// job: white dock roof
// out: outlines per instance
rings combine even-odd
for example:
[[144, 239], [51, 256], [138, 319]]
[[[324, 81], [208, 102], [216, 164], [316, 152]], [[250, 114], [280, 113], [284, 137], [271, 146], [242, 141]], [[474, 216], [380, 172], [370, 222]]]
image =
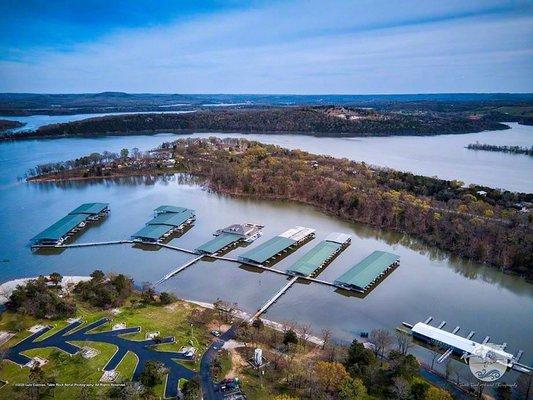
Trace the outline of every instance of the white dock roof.
[[310, 228], [302, 227], [298, 226], [298, 227], [293, 228], [286, 231], [280, 234], [279, 236], [297, 241], [299, 241], [303, 239], [311, 234], [315, 232], [315, 230]]
[[349, 241], [350, 239], [350, 235], [342, 233], [334, 232], [330, 234], [325, 238], [326, 241], [338, 243], [343, 244]]
[[[475, 348], [479, 346], [484, 346], [484, 345], [463, 337], [427, 324], [419, 322], [413, 326], [412, 331], [413, 332], [439, 342], [444, 343], [453, 347], [471, 354], [473, 353]], [[489, 349], [502, 357], [504, 357], [510, 361], [515, 357], [513, 355], [502, 350], [495, 349], [486, 345], [488, 351]]]

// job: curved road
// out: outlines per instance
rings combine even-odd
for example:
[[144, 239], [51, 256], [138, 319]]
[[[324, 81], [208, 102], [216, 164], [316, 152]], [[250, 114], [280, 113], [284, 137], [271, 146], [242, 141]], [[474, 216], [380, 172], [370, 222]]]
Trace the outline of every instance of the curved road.
[[215, 386], [213, 382], [211, 371], [211, 366], [219, 351], [227, 340], [235, 339], [238, 323], [235, 323], [225, 332], [212, 343], [210, 347], [206, 350], [201, 359], [200, 366], [200, 383], [203, 395], [203, 400], [220, 400], [223, 398], [220, 392], [215, 391]]

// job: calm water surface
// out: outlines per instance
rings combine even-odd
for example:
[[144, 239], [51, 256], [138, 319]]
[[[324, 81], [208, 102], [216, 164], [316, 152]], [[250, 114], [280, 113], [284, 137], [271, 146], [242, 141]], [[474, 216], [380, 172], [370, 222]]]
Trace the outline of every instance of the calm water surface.
[[[533, 147], [533, 127], [520, 125], [516, 123], [508, 123], [513, 129], [501, 131], [490, 131], [477, 133], [456, 135], [422, 136], [358, 138], [319, 138], [311, 136], [263, 134], [248, 134], [230, 133], [235, 137], [243, 137], [267, 143], [275, 144], [292, 149], [299, 148], [310, 152], [341, 157], [427, 176], [436, 176], [448, 180], [458, 179], [468, 184], [472, 183], [519, 192], [533, 192], [533, 157], [495, 152], [477, 151], [465, 149], [468, 144], [477, 142], [496, 145], [513, 145], [525, 147]], [[18, 120], [27, 124], [18, 130], [34, 129], [46, 124], [66, 122], [97, 116], [129, 113], [111, 113], [109, 114], [87, 114], [52, 116], [40, 115], [21, 117], [0, 117], [13, 120]], [[196, 134], [196, 136], [224, 136], [229, 134], [209, 134]]]
[[[164, 249], [153, 251], [136, 249], [126, 245], [66, 250], [54, 255], [33, 254], [28, 247], [28, 239], [83, 202], [102, 201], [111, 203], [112, 212], [104, 222], [86, 231], [77, 241], [84, 242], [127, 238], [149, 219], [154, 208], [162, 204], [174, 204], [196, 209], [198, 223], [187, 233], [171, 243], [193, 249], [210, 238], [215, 229], [237, 222], [256, 222], [266, 224], [265, 236], [253, 245], [257, 245], [268, 238], [292, 226], [303, 225], [317, 229], [317, 238], [276, 265], [282, 270], [333, 230], [352, 234], [352, 244], [320, 276], [331, 281], [375, 249], [390, 251], [400, 255], [401, 266], [364, 298], [348, 297], [329, 288], [312, 284], [297, 284], [268, 311], [267, 317], [277, 321], [292, 320], [311, 324], [317, 334], [324, 328], [331, 328], [338, 339], [350, 340], [361, 332], [380, 327], [392, 329], [404, 321], [417, 322], [431, 315], [437, 320], [447, 320], [450, 327], [461, 325], [463, 334], [475, 329], [478, 341], [488, 334], [493, 342], [507, 342], [509, 351], [525, 350], [524, 362], [533, 360], [533, 319], [533, 286], [520, 279], [474, 263], [468, 263], [426, 246], [404, 235], [385, 232], [360, 225], [347, 223], [323, 214], [310, 207], [283, 202], [257, 201], [231, 198], [207, 192], [197, 185], [180, 183], [178, 176], [167, 179], [138, 178], [53, 184], [30, 184], [17, 180], [27, 169], [39, 163], [70, 158], [96, 151], [117, 151], [122, 147], [149, 149], [174, 136], [160, 135], [23, 141], [0, 144], [0, 203], [3, 209], [0, 215], [0, 281], [58, 271], [63, 274], [84, 275], [97, 268], [130, 274], [137, 283], [157, 280], [167, 272], [187, 261], [191, 256]], [[255, 311], [286, 282], [285, 278], [271, 273], [249, 271], [232, 264], [218, 261], [198, 263], [165, 283], [161, 289], [171, 290], [181, 297], [211, 302], [218, 297], [236, 302], [247, 311]], [[235, 256], [244, 250], [240, 247], [229, 254]], [[307, 138], [294, 138], [302, 141], [305, 147]]]

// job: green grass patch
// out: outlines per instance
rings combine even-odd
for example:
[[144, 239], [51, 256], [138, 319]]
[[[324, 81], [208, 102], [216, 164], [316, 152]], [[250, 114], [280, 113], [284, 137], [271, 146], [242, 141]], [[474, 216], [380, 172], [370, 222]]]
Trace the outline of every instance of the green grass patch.
[[[140, 307], [127, 305], [120, 308], [121, 312], [114, 317], [109, 311], [97, 309], [85, 303], [77, 302], [77, 310], [76, 317], [81, 317], [85, 323], [76, 329], [106, 316], [113, 320], [103, 325], [99, 330], [110, 330], [114, 324], [125, 323], [127, 327], [141, 326], [141, 332], [123, 336], [130, 340], [144, 340], [147, 332], [159, 331], [161, 336], [174, 336], [177, 342], [157, 346], [158, 351], [175, 351], [191, 342], [191, 329], [188, 322], [188, 316], [193, 306], [184, 302], [177, 302], [168, 306], [149, 305]], [[102, 369], [116, 352], [116, 346], [105, 343], [85, 341], [86, 342], [71, 342], [78, 347], [88, 346], [95, 349], [100, 353], [92, 359], [86, 359], [79, 355], [71, 356], [61, 350], [53, 348], [34, 349], [24, 353], [30, 357], [38, 356], [49, 360], [42, 370], [59, 384], [98, 383], [103, 373]], [[27, 329], [36, 324], [55, 326], [52, 330], [38, 337], [38, 341], [50, 336], [67, 325], [66, 320], [41, 320], [28, 316], [6, 311], [0, 315], [0, 331], [10, 331], [16, 335], [1, 347], [10, 347], [32, 334]], [[1, 361], [0, 380], [9, 382], [0, 389], [0, 398], [20, 398], [22, 389], [15, 386], [16, 383], [25, 383], [29, 381], [29, 369], [21, 367], [9, 361]], [[131, 380], [138, 361], [135, 354], [128, 352], [117, 368], [123, 380]], [[78, 399], [83, 388], [71, 386], [59, 386], [54, 389], [53, 396], [63, 399]], [[194, 328], [194, 342], [200, 346], [199, 355], [212, 340], [207, 327]], [[93, 398], [106, 398], [109, 387], [96, 387], [89, 390]], [[166, 378], [164, 382], [154, 388], [156, 395], [162, 397], [164, 393]], [[178, 361], [189, 368], [198, 370], [199, 361], [190, 362]]]
[[115, 370], [120, 373], [120, 375], [123, 379], [128, 381], [132, 379], [135, 370], [138, 363], [138, 357], [132, 352], [128, 351]]

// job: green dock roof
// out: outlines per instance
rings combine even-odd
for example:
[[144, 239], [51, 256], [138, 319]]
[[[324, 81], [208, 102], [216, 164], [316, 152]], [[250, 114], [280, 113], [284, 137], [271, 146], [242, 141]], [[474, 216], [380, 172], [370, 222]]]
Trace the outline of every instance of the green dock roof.
[[287, 273], [292, 273], [304, 276], [309, 276], [319, 268], [342, 247], [343, 244], [324, 240], [315, 246], [294, 263], [292, 266], [287, 269]]
[[155, 241], [159, 240], [162, 236], [172, 229], [172, 226], [166, 225], [145, 225], [144, 227], [131, 236], [134, 238], [149, 239]]
[[203, 244], [196, 249], [198, 251], [202, 253], [211, 254], [215, 253], [228, 246], [238, 241], [244, 237], [238, 234], [227, 233], [223, 233]]
[[79, 206], [68, 214], [90, 214], [88, 215], [98, 214], [106, 209], [109, 205], [108, 203], [86, 203]]
[[57, 241], [63, 237], [87, 218], [86, 214], [69, 214], [62, 218], [52, 225], [31, 239], [31, 241], [36, 242], [44, 240], [53, 240]]
[[162, 205], [158, 207], [157, 207], [154, 211], [159, 214], [160, 213], [179, 213], [183, 212], [187, 210], [186, 208], [168, 205]]
[[195, 215], [192, 210], [183, 209], [183, 212], [177, 213], [164, 213], [160, 214], [147, 223], [149, 225], [166, 225], [170, 226], [177, 227], [181, 225], [189, 219]]
[[277, 236], [248, 251], [238, 257], [242, 260], [247, 260], [252, 261], [258, 263], [263, 263], [277, 254], [294, 244], [296, 241], [292, 239], [280, 236]]
[[399, 260], [399, 256], [394, 254], [382, 251], [374, 251], [374, 252], [354, 266], [335, 280], [335, 284], [343, 286], [353, 286], [361, 289], [365, 289], [393, 264]]

